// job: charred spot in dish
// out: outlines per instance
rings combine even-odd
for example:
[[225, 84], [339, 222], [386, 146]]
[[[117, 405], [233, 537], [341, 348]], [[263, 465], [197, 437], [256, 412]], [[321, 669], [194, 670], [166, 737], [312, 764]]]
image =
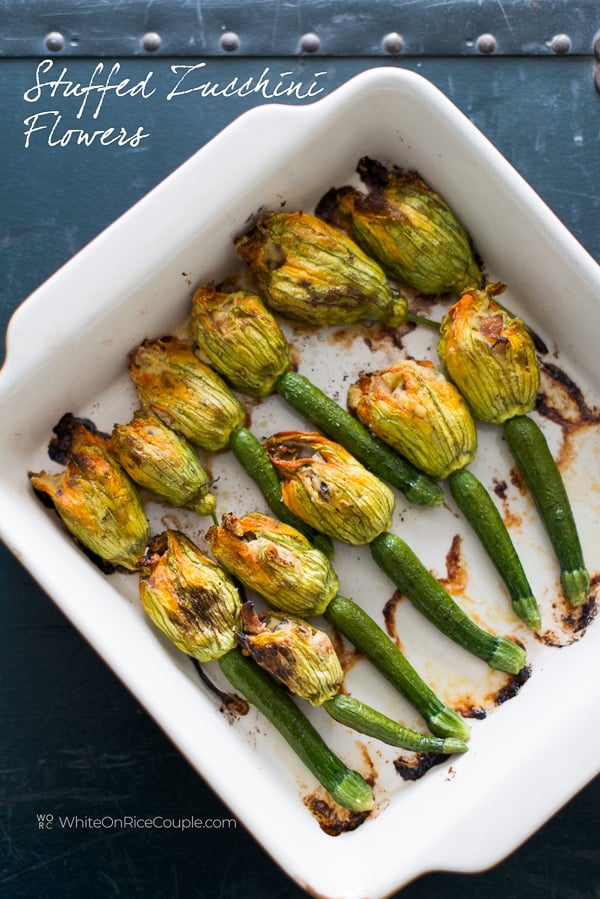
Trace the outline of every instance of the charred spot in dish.
[[474, 698], [468, 697], [462, 697], [459, 701], [453, 700], [452, 706], [456, 712], [466, 719], [479, 720], [484, 720], [487, 716], [487, 711]]
[[200, 679], [210, 691], [221, 700], [219, 711], [226, 715], [232, 724], [237, 718], [242, 717], [248, 714], [250, 707], [248, 701], [237, 694], [222, 690], [208, 676], [202, 665], [195, 659], [191, 659]]
[[397, 772], [404, 781], [416, 781], [423, 777], [428, 771], [435, 766], [443, 763], [450, 757], [446, 754], [438, 753], [415, 753], [411, 756], [400, 756], [392, 762]]
[[509, 676], [503, 686], [492, 695], [492, 699], [495, 705], [500, 705], [513, 698], [518, 694], [521, 688], [530, 678], [532, 671], [530, 665], [526, 665], [517, 674]]
[[580, 387], [559, 366], [543, 360], [540, 364], [543, 381], [543, 387], [538, 395], [536, 409], [542, 415], [553, 421], [564, 429], [589, 424], [596, 424], [600, 422], [600, 409], [589, 406]]
[[544, 645], [555, 648], [563, 648], [570, 645], [583, 637], [595, 618], [598, 610], [598, 599], [600, 591], [600, 574], [597, 573], [590, 578], [590, 592], [587, 602], [581, 606], [573, 607], [562, 595], [553, 602], [553, 609], [559, 622], [560, 632], [556, 632], [550, 629], [534, 633], [535, 638]]
[[93, 421], [87, 418], [79, 417], [75, 416], [71, 413], [67, 411], [53, 428], [54, 437], [50, 441], [48, 445], [48, 454], [51, 460], [59, 464], [67, 465], [72, 455], [72, 448], [75, 431], [81, 427], [85, 428], [93, 434], [104, 437], [108, 440], [108, 436], [99, 430]]
[[597, 613], [597, 595], [600, 582], [600, 575], [596, 574], [591, 578], [590, 585], [590, 594], [586, 603], [581, 606], [569, 608], [563, 618], [564, 625], [570, 629], [573, 633], [580, 633], [586, 630], [589, 625], [593, 622]]
[[499, 480], [494, 479], [493, 486], [494, 493], [502, 500], [506, 500], [507, 494], [507, 484], [505, 480], [497, 481]]
[[370, 812], [357, 812], [348, 810], [337, 804], [330, 798], [318, 791], [303, 798], [304, 804], [316, 820], [320, 827], [327, 835], [338, 836], [343, 833], [354, 831], [369, 817]]

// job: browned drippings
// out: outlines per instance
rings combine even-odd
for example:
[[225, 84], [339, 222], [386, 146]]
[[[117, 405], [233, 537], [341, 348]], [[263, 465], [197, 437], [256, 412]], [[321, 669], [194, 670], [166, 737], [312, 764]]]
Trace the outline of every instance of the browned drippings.
[[579, 386], [558, 365], [545, 361], [540, 361], [540, 367], [542, 382], [536, 405], [537, 412], [560, 427], [563, 439], [556, 460], [560, 469], [572, 462], [575, 455], [572, 444], [572, 438], [578, 430], [600, 424], [600, 409], [588, 405]]
[[336, 803], [324, 790], [319, 789], [313, 793], [303, 798], [304, 804], [317, 821], [321, 829], [330, 836], [337, 836], [343, 833], [355, 830], [369, 817], [370, 812], [355, 812], [344, 808]]
[[223, 693], [220, 698], [222, 702], [218, 710], [225, 715], [232, 724], [238, 718], [249, 714], [250, 706], [247, 700], [235, 693]]
[[456, 712], [466, 719], [481, 720], [487, 718], [487, 711], [482, 706], [474, 697], [466, 696], [452, 700], [452, 706]]
[[450, 757], [446, 754], [438, 753], [415, 753], [410, 756], [400, 756], [392, 762], [398, 774], [406, 781], [414, 781], [418, 780], [422, 777], [434, 766], [444, 763]]
[[336, 654], [340, 663], [345, 676], [362, 657], [362, 653], [346, 641], [340, 633], [336, 629], [332, 628], [330, 635]]
[[511, 483], [517, 490], [521, 495], [526, 496], [528, 492], [527, 487], [519, 471], [516, 467], [510, 469], [509, 475]]
[[560, 624], [560, 634], [549, 629], [533, 634], [537, 640], [547, 646], [562, 648], [570, 645], [584, 636], [588, 627], [595, 619], [598, 609], [598, 603], [600, 595], [600, 574], [595, 574], [590, 581], [590, 592], [587, 602], [580, 606], [572, 606], [564, 596], [557, 597], [553, 605], [553, 610]]
[[462, 538], [459, 534], [455, 534], [450, 547], [446, 555], [446, 577], [438, 579], [441, 586], [450, 594], [462, 593], [466, 588], [468, 579], [466, 563], [462, 554]]
[[530, 665], [525, 665], [518, 674], [508, 676], [504, 684], [496, 691], [486, 697], [486, 702], [491, 702], [495, 705], [500, 705], [516, 696], [523, 685], [530, 677], [532, 672]]
[[402, 643], [397, 631], [396, 620], [396, 611], [399, 604], [406, 597], [397, 589], [385, 604], [383, 610], [383, 616], [387, 633], [396, 645], [402, 652]]

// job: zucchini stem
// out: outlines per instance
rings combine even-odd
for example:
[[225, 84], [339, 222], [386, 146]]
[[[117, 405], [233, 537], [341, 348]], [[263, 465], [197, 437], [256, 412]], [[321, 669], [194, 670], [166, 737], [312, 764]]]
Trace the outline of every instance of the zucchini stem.
[[492, 668], [512, 674], [517, 674], [524, 667], [526, 659], [523, 648], [511, 640], [491, 634], [473, 622], [423, 565], [406, 543], [394, 534], [385, 532], [373, 540], [370, 545], [373, 558], [390, 579], [423, 615], [444, 634], [471, 653], [486, 662]]
[[313, 726], [283, 688], [279, 685], [251, 659], [236, 649], [225, 654], [218, 661], [221, 669], [234, 688], [244, 695], [274, 726], [319, 782], [340, 805], [355, 812], [368, 812], [373, 808], [374, 802], [372, 788], [358, 772], [350, 769], [333, 753]]

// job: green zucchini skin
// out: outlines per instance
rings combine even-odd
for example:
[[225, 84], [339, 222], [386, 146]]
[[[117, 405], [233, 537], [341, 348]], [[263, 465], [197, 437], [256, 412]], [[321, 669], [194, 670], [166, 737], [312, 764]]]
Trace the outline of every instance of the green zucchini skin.
[[469, 740], [470, 727], [458, 713], [443, 704], [389, 637], [369, 615], [353, 600], [338, 595], [330, 601], [324, 613], [325, 619], [369, 660], [423, 717], [430, 731], [438, 737]]
[[233, 649], [218, 660], [219, 666], [234, 688], [244, 695], [274, 726], [321, 784], [340, 805], [357, 812], [369, 812], [373, 807], [374, 801], [372, 789], [359, 773], [348, 768], [329, 748], [320, 735], [284, 689], [279, 685], [251, 659], [243, 655], [239, 649]]
[[440, 504], [444, 497], [441, 487], [401, 457], [387, 445], [370, 434], [368, 430], [349, 413], [332, 400], [304, 376], [290, 370], [281, 375], [276, 382], [276, 390], [290, 406], [302, 414], [330, 439], [340, 444], [368, 469], [390, 485], [400, 490], [410, 502], [420, 506], [434, 507]]
[[532, 591], [522, 564], [501, 515], [484, 486], [471, 472], [464, 468], [451, 473], [448, 479], [448, 485], [453, 498], [478, 537], [508, 589], [514, 611], [531, 629], [539, 629], [541, 625], [540, 609]]
[[462, 740], [455, 737], [445, 738], [423, 734], [401, 725], [374, 709], [351, 696], [338, 693], [322, 705], [332, 718], [342, 724], [390, 745], [397, 746], [411, 751], [446, 754], [461, 753], [468, 750], [467, 744]]
[[504, 423], [503, 430], [508, 445], [536, 505], [553, 547], [561, 569], [561, 586], [568, 601], [575, 606], [584, 604], [588, 598], [590, 587], [590, 576], [585, 564], [577, 528], [565, 486], [559, 469], [551, 453], [544, 435], [534, 420], [522, 414]]
[[281, 484], [275, 468], [271, 462], [260, 440], [249, 430], [243, 427], [235, 427], [230, 436], [229, 445], [237, 459], [245, 470], [258, 486], [271, 510], [279, 520], [295, 528], [330, 558], [333, 556], [333, 544], [329, 537], [316, 531], [292, 513], [286, 506], [281, 497]]
[[373, 540], [370, 545], [372, 555], [378, 565], [399, 589], [426, 618], [445, 635], [496, 670], [517, 674], [525, 666], [525, 651], [516, 643], [503, 637], [494, 636], [473, 622], [422, 564], [407, 544], [397, 536], [385, 531]]

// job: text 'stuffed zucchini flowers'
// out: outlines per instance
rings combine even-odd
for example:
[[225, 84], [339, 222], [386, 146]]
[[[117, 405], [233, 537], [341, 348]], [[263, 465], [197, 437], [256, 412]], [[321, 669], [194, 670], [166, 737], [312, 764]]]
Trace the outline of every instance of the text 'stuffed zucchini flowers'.
[[219, 373], [234, 387], [254, 396], [263, 397], [271, 393], [277, 377], [289, 367], [289, 346], [277, 322], [258, 295], [247, 291], [223, 292], [210, 285], [203, 285], [195, 291], [192, 301], [191, 325], [192, 335], [200, 352]]
[[110, 568], [120, 567], [133, 571], [137, 570], [150, 537], [150, 528], [137, 489], [126, 473], [107, 450], [107, 437], [95, 430], [91, 424], [66, 414], [55, 428], [56, 438], [50, 448], [52, 458], [65, 463], [66, 470], [53, 474], [42, 471], [38, 473], [28, 472], [31, 485], [40, 499], [52, 505], [68, 530], [78, 543]]
[[431, 477], [444, 479], [453, 471], [469, 464], [475, 456], [477, 445], [476, 428], [468, 407], [458, 391], [430, 361], [404, 360], [385, 370], [361, 374], [358, 381], [350, 387], [348, 394], [348, 406], [371, 431]]
[[236, 637], [243, 650], [252, 656], [255, 661], [296, 695], [317, 707], [337, 694], [344, 678], [342, 666], [329, 637], [324, 631], [315, 628], [301, 618], [278, 612], [255, 613], [251, 603], [245, 603], [242, 611], [244, 630], [237, 633]]
[[282, 497], [285, 504], [293, 513], [319, 531], [343, 542], [353, 545], [369, 543], [373, 538], [390, 527], [395, 501], [391, 489], [362, 465], [340, 445], [315, 432], [287, 431], [272, 435], [265, 443], [265, 450], [282, 480]]
[[175, 505], [191, 509], [200, 515], [214, 515], [216, 504], [215, 496], [210, 492], [210, 481], [193, 448], [184, 438], [169, 428], [154, 414], [145, 410], [137, 410], [129, 424], [115, 424], [110, 441], [110, 450], [130, 476], [137, 484]]
[[249, 588], [254, 590], [268, 601], [272, 608], [302, 616], [321, 615], [337, 592], [339, 581], [326, 555], [316, 548], [296, 529], [258, 512], [253, 512], [238, 518], [232, 514], [223, 515], [221, 525], [211, 527], [207, 534], [211, 551], [219, 563]]
[[220, 450], [226, 446], [233, 428], [243, 423], [245, 416], [244, 409], [220, 376], [196, 357], [191, 346], [171, 336], [158, 339], [146, 340], [130, 355], [129, 371], [142, 405], [156, 414], [166, 425], [184, 436], [192, 443], [210, 451]]
[[475, 418], [490, 423], [501, 423], [517, 415], [526, 413], [534, 408], [540, 383], [539, 369], [533, 341], [523, 322], [494, 301], [494, 297], [504, 290], [503, 284], [489, 284], [482, 290], [467, 290], [448, 311], [441, 323], [438, 351], [444, 368], [469, 405]]
[[236, 253], [249, 265], [269, 306], [286, 316], [320, 326], [354, 323], [363, 320], [380, 321], [397, 328], [407, 320], [407, 304], [404, 298], [393, 292], [380, 265], [365, 254], [347, 234], [310, 214], [300, 211], [289, 213], [269, 212], [261, 216], [249, 231], [235, 240]]
[[468, 287], [478, 287], [482, 281], [482, 275], [473, 253], [469, 236], [445, 201], [415, 172], [387, 168], [377, 161], [364, 157], [359, 162], [357, 171], [368, 189], [366, 194], [351, 187], [333, 188], [321, 199], [316, 211], [324, 219], [348, 230], [365, 251], [377, 259], [390, 275], [425, 295], [456, 294]]

